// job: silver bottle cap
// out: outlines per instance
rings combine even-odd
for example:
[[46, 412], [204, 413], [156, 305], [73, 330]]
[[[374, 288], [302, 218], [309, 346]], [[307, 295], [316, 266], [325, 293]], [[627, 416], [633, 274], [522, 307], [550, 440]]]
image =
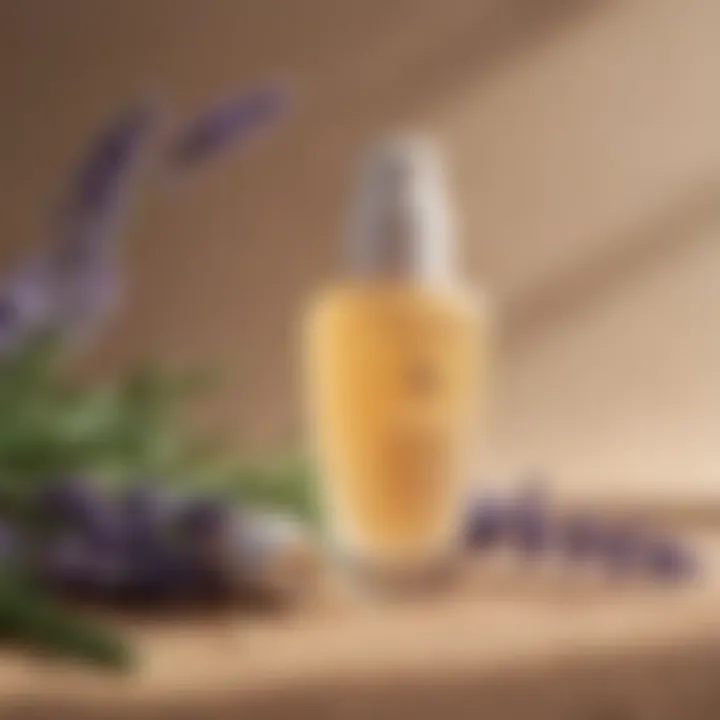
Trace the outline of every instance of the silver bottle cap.
[[426, 138], [410, 135], [399, 135], [384, 139], [371, 148], [362, 167], [351, 236], [351, 253], [354, 269], [362, 274], [377, 277], [409, 278], [424, 281], [438, 281], [450, 277], [453, 269], [451, 216], [443, 164], [436, 146]]

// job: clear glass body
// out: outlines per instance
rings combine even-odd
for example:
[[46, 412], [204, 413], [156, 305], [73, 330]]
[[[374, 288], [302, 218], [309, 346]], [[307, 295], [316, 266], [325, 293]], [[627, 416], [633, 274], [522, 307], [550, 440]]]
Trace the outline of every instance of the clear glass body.
[[399, 282], [369, 282], [330, 290], [318, 299], [308, 313], [306, 327], [306, 383], [312, 435], [321, 472], [320, 498], [324, 507], [328, 537], [337, 554], [362, 568], [402, 576], [424, 571], [452, 557], [470, 479], [485, 379], [487, 332], [486, 314], [471, 294], [460, 288]]

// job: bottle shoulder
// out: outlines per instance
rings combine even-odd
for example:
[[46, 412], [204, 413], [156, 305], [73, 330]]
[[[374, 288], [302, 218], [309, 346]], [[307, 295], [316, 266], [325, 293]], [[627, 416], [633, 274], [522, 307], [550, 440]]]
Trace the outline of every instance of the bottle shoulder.
[[445, 305], [470, 312], [483, 312], [489, 309], [490, 304], [487, 293], [476, 286], [458, 281], [452, 283], [427, 285], [418, 283], [364, 282], [341, 283], [327, 286], [316, 292], [310, 301], [311, 309], [320, 313], [326, 308], [376, 305], [423, 304]]
[[322, 328], [335, 327], [359, 327], [389, 316], [418, 319], [424, 317], [459, 319], [471, 326], [486, 326], [491, 325], [490, 306], [485, 293], [478, 288], [458, 282], [447, 286], [389, 283], [351, 283], [326, 287], [315, 294], [306, 311], [304, 325], [311, 332], [323, 332]]

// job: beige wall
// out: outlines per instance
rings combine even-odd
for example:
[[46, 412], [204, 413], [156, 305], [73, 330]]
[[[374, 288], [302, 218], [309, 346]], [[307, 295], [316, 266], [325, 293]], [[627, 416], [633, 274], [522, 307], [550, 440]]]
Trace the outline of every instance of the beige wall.
[[91, 363], [97, 373], [112, 372], [133, 358], [150, 352], [185, 361], [211, 361], [224, 369], [229, 385], [211, 413], [238, 438], [265, 443], [295, 437], [299, 418], [294, 353], [297, 315], [307, 294], [338, 271], [343, 208], [352, 164], [364, 141], [386, 125], [414, 123], [434, 131], [445, 143], [454, 164], [470, 274], [492, 285], [505, 323], [488, 466], [497, 472], [529, 464], [549, 467], [570, 491], [720, 495], [717, 442], [720, 417], [720, 110], [720, 4], [715, 0], [494, 0], [14, 0], [0, 3], [0, 82], [3, 132], [0, 136], [0, 262], [9, 263], [44, 231], [42, 213], [87, 136], [109, 113], [139, 92], [161, 92], [168, 105], [184, 113], [266, 76], [286, 78], [296, 87], [298, 105], [293, 119], [270, 140], [206, 170], [189, 187], [149, 189], [126, 235], [131, 304]]

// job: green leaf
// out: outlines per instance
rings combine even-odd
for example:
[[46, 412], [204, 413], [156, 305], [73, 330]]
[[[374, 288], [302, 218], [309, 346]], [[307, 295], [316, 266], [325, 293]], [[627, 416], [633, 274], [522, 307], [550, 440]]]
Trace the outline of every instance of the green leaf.
[[26, 579], [14, 573], [4, 572], [0, 575], [0, 640], [9, 641], [45, 653], [88, 662], [113, 670], [127, 671], [134, 666], [134, 654], [126, 643], [108, 629], [89, 619], [80, 616], [55, 603]]
[[315, 475], [312, 466], [304, 458], [291, 456], [286, 458], [258, 460], [233, 467], [213, 489], [232, 500], [242, 502], [251, 506], [288, 512], [310, 524], [316, 526], [319, 521], [319, 512], [316, 493]]

